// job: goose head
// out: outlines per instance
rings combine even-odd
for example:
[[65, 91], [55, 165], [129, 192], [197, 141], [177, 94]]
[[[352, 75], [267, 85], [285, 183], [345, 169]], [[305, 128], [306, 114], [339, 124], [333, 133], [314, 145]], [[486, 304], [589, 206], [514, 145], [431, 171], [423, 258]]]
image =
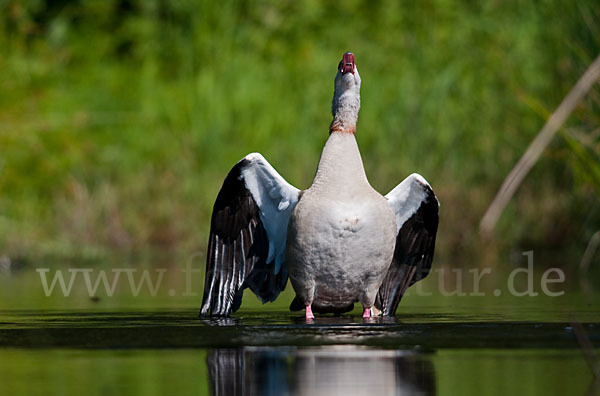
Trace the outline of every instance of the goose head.
[[332, 103], [332, 110], [333, 120], [330, 128], [330, 132], [339, 132], [354, 133], [356, 129], [356, 123], [360, 106], [360, 91], [361, 79], [355, 61], [354, 53], [346, 52], [343, 56], [338, 66], [334, 84], [334, 93]]

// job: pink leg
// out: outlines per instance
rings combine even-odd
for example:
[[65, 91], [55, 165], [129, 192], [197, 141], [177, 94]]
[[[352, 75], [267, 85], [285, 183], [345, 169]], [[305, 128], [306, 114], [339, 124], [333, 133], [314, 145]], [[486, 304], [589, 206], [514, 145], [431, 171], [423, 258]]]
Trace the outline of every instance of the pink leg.
[[314, 317], [311, 306], [309, 305], [307, 306], [306, 307], [306, 314], [305, 316], [307, 320], [312, 319], [314, 319]]
[[369, 308], [364, 308], [363, 314], [362, 317], [365, 318], [370, 318], [371, 316], [371, 309]]

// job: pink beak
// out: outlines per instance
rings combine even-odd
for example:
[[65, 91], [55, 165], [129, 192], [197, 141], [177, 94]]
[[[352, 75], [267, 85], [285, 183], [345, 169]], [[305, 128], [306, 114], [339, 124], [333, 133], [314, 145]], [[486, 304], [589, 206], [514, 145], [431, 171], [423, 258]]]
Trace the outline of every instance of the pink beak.
[[349, 72], [350, 72], [354, 75], [355, 63], [355, 59], [354, 54], [350, 52], [346, 52], [343, 56], [342, 60], [339, 67], [342, 74], [343, 75]]

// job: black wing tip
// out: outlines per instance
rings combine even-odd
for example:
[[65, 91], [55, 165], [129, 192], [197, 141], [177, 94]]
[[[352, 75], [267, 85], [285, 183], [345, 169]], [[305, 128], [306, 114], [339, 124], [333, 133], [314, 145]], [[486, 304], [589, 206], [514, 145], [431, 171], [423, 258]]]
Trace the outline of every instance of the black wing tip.
[[257, 153], [250, 153], [238, 161], [231, 170], [230, 173], [239, 174], [241, 174], [241, 171], [245, 168], [250, 165], [254, 162], [264, 158], [261, 154]]
[[[401, 225], [397, 237], [392, 266], [398, 265], [405, 268], [401, 274], [392, 276], [393, 272], [388, 272], [387, 278], [379, 291], [375, 303], [376, 308], [380, 310], [383, 316], [394, 316], [401, 300], [406, 290], [415, 283], [427, 277], [431, 270], [432, 265], [439, 222], [439, 202], [432, 187], [418, 174], [415, 179], [419, 186], [425, 193], [416, 212], [412, 215]], [[407, 284], [400, 286], [404, 280]], [[392, 288], [385, 288], [386, 284]]]
[[[240, 288], [232, 283], [228, 285], [233, 289], [228, 292], [234, 293], [234, 298], [230, 300], [221, 294], [225, 292], [219, 285], [223, 277], [228, 277], [223, 272], [233, 272], [238, 273], [245, 270], [234, 262], [222, 262], [223, 258], [217, 259], [218, 254], [213, 251], [220, 251], [219, 246], [228, 246], [240, 236], [248, 226], [252, 219], [258, 219], [258, 209], [254, 200], [246, 187], [242, 171], [251, 162], [246, 156], [234, 165], [227, 175], [214, 203], [211, 218], [211, 226], [206, 266], [205, 293], [200, 314], [201, 317], [227, 317], [231, 312], [235, 312], [241, 304]], [[247, 231], [252, 233], [254, 229]], [[234, 257], [228, 254], [228, 258]], [[212, 290], [214, 285], [216, 290]]]
[[[264, 162], [264, 157], [258, 153], [250, 153], [235, 164], [228, 173], [214, 203], [212, 216], [207, 258], [205, 292], [200, 317], [226, 317], [240, 308], [244, 289], [249, 287], [264, 303], [274, 301], [287, 284], [287, 272], [282, 271], [276, 275], [273, 271], [273, 262], [266, 264], [269, 242], [261, 220], [258, 205], [246, 185], [244, 172], [244, 168]], [[225, 287], [221, 282], [233, 273], [234, 282], [225, 282]], [[228, 252], [235, 241], [239, 242], [236, 252]], [[224, 287], [231, 295], [226, 298], [222, 295]], [[222, 258], [224, 246], [226, 253]]]
[[220, 311], [214, 312], [211, 308], [210, 306], [203, 306], [200, 311], [198, 317], [201, 318], [223, 318], [231, 316], [229, 311], [224, 311], [226, 312]]
[[423, 188], [426, 192], [426, 196], [424, 202], [429, 203], [435, 202], [438, 209], [439, 210], [440, 203], [432, 188], [429, 184], [425, 184], [424, 186], [423, 184]]
[[[380, 311], [380, 316], [394, 317], [396, 314], [397, 307], [402, 297], [401, 295], [399, 299], [398, 298], [398, 302], [394, 308], [393, 305], [393, 298], [386, 298], [386, 302], [385, 305], [382, 301], [383, 297], [381, 296], [381, 292], [379, 292], [376, 297], [374, 304], [375, 308]], [[392, 302], [390, 305], [390, 301]]]
[[439, 213], [440, 203], [431, 186], [427, 182], [417, 179], [418, 184], [422, 187], [426, 194], [422, 200], [416, 212], [402, 225], [401, 230], [412, 219], [417, 217], [421, 218], [428, 233], [432, 236], [435, 244], [435, 240], [439, 223]]
[[424, 200], [426, 202], [430, 202], [432, 201], [436, 203], [438, 208], [439, 208], [440, 204], [438, 199], [433, 189], [427, 180], [422, 176], [416, 173], [415, 173], [410, 176], [413, 176], [413, 180], [417, 182], [426, 193], [426, 196]]
[[227, 175], [218, 194], [213, 207], [213, 213], [217, 210], [221, 209], [231, 204], [233, 199], [238, 196], [244, 197], [251, 196], [251, 195], [246, 186], [242, 172], [247, 167], [254, 162], [264, 157], [257, 153], [252, 153], [247, 155], [236, 163], [231, 169]]
[[390, 317], [395, 317], [396, 315], [396, 310], [392, 311], [391, 311], [387, 308], [385, 308], [381, 310], [381, 316]]
[[236, 164], [233, 169], [237, 169], [242, 170], [246, 167], [251, 164], [252, 160], [251, 158], [248, 158], [248, 156], [246, 156], [236, 163]]

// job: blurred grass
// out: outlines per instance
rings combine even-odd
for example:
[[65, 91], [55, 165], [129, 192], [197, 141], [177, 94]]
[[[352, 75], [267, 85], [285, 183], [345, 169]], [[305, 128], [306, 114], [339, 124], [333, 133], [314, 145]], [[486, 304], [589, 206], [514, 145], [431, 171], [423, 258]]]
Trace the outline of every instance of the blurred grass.
[[597, 85], [571, 117], [562, 135], [556, 139], [530, 174], [503, 215], [493, 241], [481, 241], [476, 229], [480, 218], [504, 178], [551, 113], [600, 50], [600, 5], [594, 1], [477, 2], [425, 1], [414, 4], [389, 1], [347, 1], [340, 3], [309, 1], [136, 1], [128, 0], [54, 1], [2, 1], [0, 10], [0, 252], [14, 259], [51, 261], [168, 255], [183, 257], [205, 249], [212, 203], [229, 168], [246, 153], [259, 150], [292, 184], [304, 189], [310, 184], [328, 129], [335, 68], [343, 51], [354, 51], [362, 79], [362, 103], [357, 136], [371, 184], [385, 194], [412, 171], [422, 173], [433, 186], [442, 203], [437, 259], [440, 266], [505, 262], [511, 252], [534, 249], [544, 263], [558, 265], [577, 264], [590, 238], [600, 227], [599, 179], [600, 157], [600, 90]]

